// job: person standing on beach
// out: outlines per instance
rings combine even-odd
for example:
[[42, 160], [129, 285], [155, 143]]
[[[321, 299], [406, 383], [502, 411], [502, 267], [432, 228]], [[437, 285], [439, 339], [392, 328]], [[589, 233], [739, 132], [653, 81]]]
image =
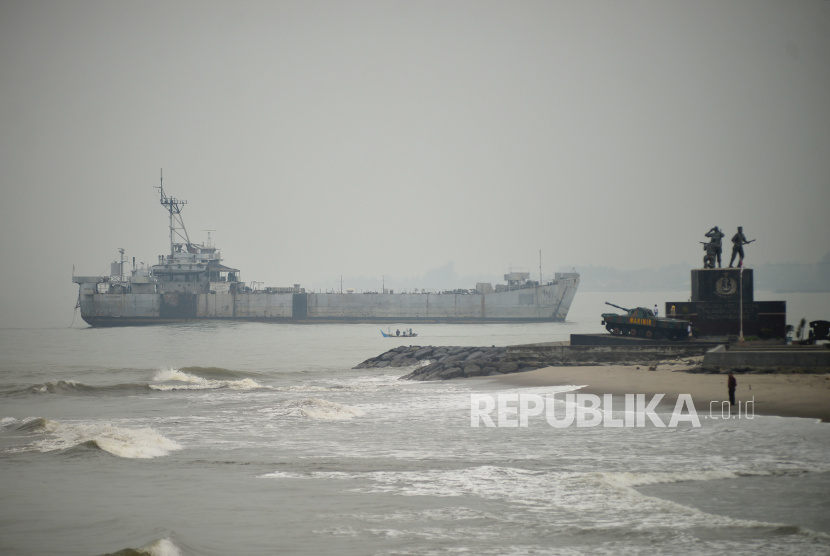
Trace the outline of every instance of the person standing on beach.
[[737, 382], [732, 372], [728, 373], [728, 387], [730, 406], [735, 405], [735, 393]]

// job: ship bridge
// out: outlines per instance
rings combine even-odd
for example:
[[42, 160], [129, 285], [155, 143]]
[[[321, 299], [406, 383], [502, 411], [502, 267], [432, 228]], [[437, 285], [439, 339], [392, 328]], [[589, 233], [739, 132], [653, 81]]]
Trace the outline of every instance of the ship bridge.
[[237, 269], [231, 268], [221, 264], [208, 264], [209, 278], [209, 282], [235, 282], [239, 281], [240, 271]]

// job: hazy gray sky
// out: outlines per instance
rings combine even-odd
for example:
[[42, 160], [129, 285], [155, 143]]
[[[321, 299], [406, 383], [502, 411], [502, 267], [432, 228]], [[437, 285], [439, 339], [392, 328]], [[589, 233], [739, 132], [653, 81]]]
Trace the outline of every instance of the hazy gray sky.
[[453, 260], [458, 275], [502, 274], [509, 265], [537, 270], [540, 249], [547, 273], [565, 266], [605, 265], [629, 269], [701, 262], [703, 233], [717, 224], [730, 236], [739, 224], [757, 242], [747, 247], [748, 263], [817, 262], [830, 248], [830, 3], [826, 0], [746, 1], [315, 1], [152, 2], [1, 0], [0, 5], [0, 151], [3, 323], [17, 317], [19, 299], [32, 295], [64, 316], [78, 294], [70, 274], [104, 274], [122, 246], [129, 256], [151, 263], [168, 250], [167, 220], [154, 189], [163, 166], [167, 193], [190, 201], [183, 214], [193, 240], [204, 241], [208, 228], [229, 265], [242, 269], [242, 278], [272, 285], [339, 283], [340, 276], [418, 277]]

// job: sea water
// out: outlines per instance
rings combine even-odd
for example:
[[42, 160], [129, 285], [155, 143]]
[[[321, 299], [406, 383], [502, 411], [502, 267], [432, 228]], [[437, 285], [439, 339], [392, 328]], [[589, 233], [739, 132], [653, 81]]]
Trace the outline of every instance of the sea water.
[[[487, 378], [424, 383], [398, 380], [411, 369], [355, 370], [355, 364], [398, 345], [504, 345], [564, 340], [572, 333], [604, 332], [599, 323], [605, 297], [624, 306], [683, 299], [683, 294], [657, 296], [579, 293], [566, 323], [502, 325], [421, 325], [418, 338], [384, 339], [373, 325], [279, 325], [227, 322], [92, 330], [79, 323], [63, 329], [1, 329], [0, 340], [0, 554], [106, 554], [128, 549], [153, 555], [298, 554], [829, 554], [830, 538], [830, 425], [813, 420], [758, 416], [753, 419], [701, 420], [701, 428], [684, 422], [675, 428], [553, 428], [542, 417], [521, 428], [471, 427], [471, 395], [485, 393], [549, 394], [569, 388], [511, 388]], [[825, 296], [789, 295], [788, 306], [830, 312]]]

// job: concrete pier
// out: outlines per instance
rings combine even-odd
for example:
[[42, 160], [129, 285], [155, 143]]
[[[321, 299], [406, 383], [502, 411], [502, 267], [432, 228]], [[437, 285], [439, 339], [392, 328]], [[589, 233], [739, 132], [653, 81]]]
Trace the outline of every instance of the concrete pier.
[[830, 373], [830, 350], [827, 345], [807, 346], [736, 346], [720, 346], [709, 351], [704, 355], [702, 368], [702, 372], [716, 372], [749, 369], [754, 372], [781, 372]]

